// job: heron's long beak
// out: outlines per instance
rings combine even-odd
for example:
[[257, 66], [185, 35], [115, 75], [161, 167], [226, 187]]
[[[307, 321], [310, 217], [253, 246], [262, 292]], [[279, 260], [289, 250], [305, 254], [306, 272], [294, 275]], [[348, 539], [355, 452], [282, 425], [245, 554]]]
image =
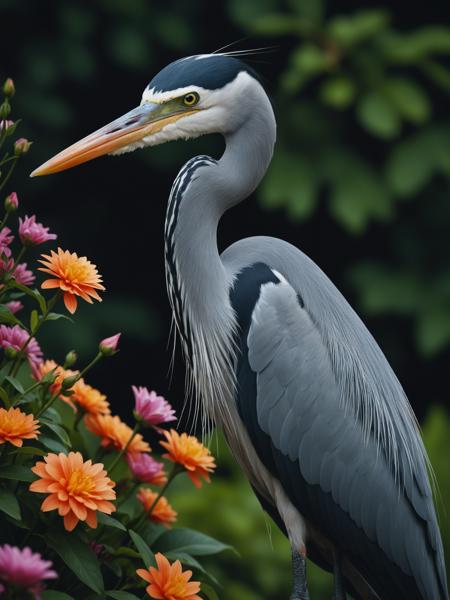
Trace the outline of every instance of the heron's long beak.
[[114, 151], [161, 131], [165, 126], [176, 121], [182, 117], [197, 111], [199, 109], [176, 108], [167, 104], [160, 104], [147, 102], [129, 112], [62, 151], [33, 171], [31, 177], [50, 174], [65, 170], [95, 158]]

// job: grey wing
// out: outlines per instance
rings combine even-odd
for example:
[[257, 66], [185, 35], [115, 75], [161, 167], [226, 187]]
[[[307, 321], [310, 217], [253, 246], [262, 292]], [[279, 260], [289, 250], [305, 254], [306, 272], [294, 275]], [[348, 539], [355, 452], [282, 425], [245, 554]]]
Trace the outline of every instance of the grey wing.
[[[424, 464], [420, 464], [417, 478], [412, 472], [400, 486], [388, 458], [378, 446], [374, 437], [365, 433], [356, 415], [343, 408], [340, 398], [340, 384], [335, 373], [329, 351], [310, 315], [302, 306], [296, 291], [280, 276], [279, 283], [269, 282], [262, 286], [247, 329], [243, 330], [241, 358], [237, 369], [239, 411], [252, 441], [265, 464], [280, 481], [293, 504], [310, 523], [340, 549], [382, 599], [419, 598], [434, 600], [447, 598], [441, 543], [428, 481], [423, 483]], [[404, 460], [405, 452], [400, 452], [400, 460]]]

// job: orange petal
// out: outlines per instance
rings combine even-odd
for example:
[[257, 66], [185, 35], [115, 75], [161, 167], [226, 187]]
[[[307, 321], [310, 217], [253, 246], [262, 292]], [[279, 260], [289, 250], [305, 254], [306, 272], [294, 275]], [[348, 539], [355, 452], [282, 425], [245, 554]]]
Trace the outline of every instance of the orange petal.
[[64, 303], [68, 311], [72, 314], [74, 314], [77, 308], [77, 301], [76, 297], [72, 294], [68, 292], [67, 291], [64, 295]]
[[79, 521], [79, 519], [77, 518], [73, 512], [70, 511], [65, 515], [64, 520], [64, 526], [66, 530], [70, 532], [71, 531], [75, 528]]
[[59, 288], [60, 286], [60, 280], [58, 279], [47, 279], [41, 284], [41, 288], [44, 289], [50, 289]]

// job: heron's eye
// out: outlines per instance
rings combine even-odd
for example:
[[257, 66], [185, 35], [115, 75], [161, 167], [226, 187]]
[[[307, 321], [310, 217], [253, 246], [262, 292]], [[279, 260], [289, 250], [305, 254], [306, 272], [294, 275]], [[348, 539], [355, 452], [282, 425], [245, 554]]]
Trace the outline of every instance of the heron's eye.
[[198, 103], [199, 99], [199, 95], [195, 92], [191, 92], [191, 93], [186, 94], [183, 99], [184, 105], [188, 106], [192, 106]]

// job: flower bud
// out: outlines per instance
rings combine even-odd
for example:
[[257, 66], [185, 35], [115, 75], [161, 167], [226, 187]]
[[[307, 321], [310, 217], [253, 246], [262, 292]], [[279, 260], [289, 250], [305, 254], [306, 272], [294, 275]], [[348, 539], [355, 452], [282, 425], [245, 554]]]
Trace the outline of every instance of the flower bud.
[[47, 373], [40, 379], [41, 383], [45, 384], [46, 385], [52, 385], [54, 384], [58, 376], [57, 372], [56, 374], [56, 369], [53, 369]]
[[17, 358], [18, 353], [19, 352], [12, 347], [13, 346], [9, 346], [5, 348], [5, 355], [8, 360], [13, 360]]
[[104, 356], [111, 356], [117, 352], [118, 343], [121, 333], [116, 334], [116, 335], [106, 338], [99, 343], [99, 349], [100, 353]]
[[78, 374], [77, 374], [64, 378], [61, 384], [61, 389], [63, 392], [69, 390], [80, 378]]
[[13, 212], [17, 210], [19, 205], [18, 197], [16, 192], [12, 192], [12, 193], [8, 195], [5, 199], [4, 206], [6, 212], [9, 213]]
[[4, 129], [5, 131], [6, 129], [6, 134], [9, 135], [10, 133], [10, 129], [11, 131], [14, 126], [14, 121], [5, 119], [7, 120], [0, 120], [0, 133], [2, 133]]
[[73, 349], [72, 351], [68, 352], [65, 358], [64, 365], [64, 369], [67, 369], [72, 367], [76, 362], [78, 357], [76, 353]]
[[6, 98], [3, 103], [0, 106], [0, 120], [7, 119], [11, 111], [11, 108], [8, 100]]
[[3, 86], [3, 92], [6, 97], [10, 97], [14, 96], [15, 92], [15, 88], [13, 80], [11, 78], [7, 78]]
[[20, 138], [15, 142], [14, 147], [14, 152], [15, 156], [20, 156], [26, 154], [29, 150], [32, 143], [33, 142], [31, 142], [24, 138]]

